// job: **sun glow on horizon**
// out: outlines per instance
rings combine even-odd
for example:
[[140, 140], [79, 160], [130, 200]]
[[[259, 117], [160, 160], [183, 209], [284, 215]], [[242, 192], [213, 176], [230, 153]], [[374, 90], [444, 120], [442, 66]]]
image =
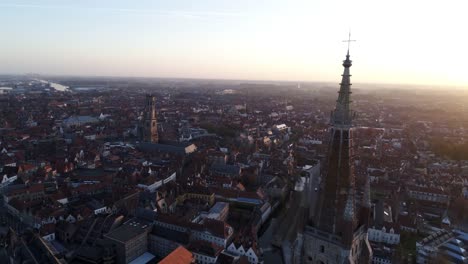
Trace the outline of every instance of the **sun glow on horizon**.
[[465, 63], [468, 59], [468, 35], [464, 34], [466, 23], [465, 12], [468, 8], [468, 2], [461, 0], [441, 1], [425, 0], [380, 2], [368, 0], [348, 1], [246, 1], [199, 1], [196, 6], [190, 1], [140, 1], [136, 3], [129, 1], [58, 1], [54, 0], [22, 1], [0, 1], [0, 21], [4, 26], [1, 31], [4, 36], [2, 47], [0, 73], [21, 73], [34, 72], [42, 74], [69, 75], [136, 76], [269, 80], [338, 82], [342, 69], [341, 63], [346, 53], [346, 44], [340, 41], [347, 38], [348, 30], [352, 29], [352, 38], [357, 40], [351, 47], [353, 83], [404, 83], [411, 84], [468, 86]]

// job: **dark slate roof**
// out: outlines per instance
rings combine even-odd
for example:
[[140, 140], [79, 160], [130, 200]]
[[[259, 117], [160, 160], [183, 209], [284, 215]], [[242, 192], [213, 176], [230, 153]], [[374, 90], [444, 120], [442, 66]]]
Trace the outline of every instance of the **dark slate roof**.
[[143, 219], [139, 218], [132, 218], [119, 227], [115, 229], [109, 233], [104, 236], [106, 237], [115, 240], [116, 240], [122, 243], [125, 243], [142, 234], [146, 232], [150, 227], [151, 223]]
[[94, 247], [88, 246], [82, 246], [84, 247], [80, 247], [75, 253], [78, 258], [81, 258], [89, 260], [98, 261], [102, 258], [103, 253], [103, 249], [100, 247], [92, 246]]
[[213, 172], [222, 174], [235, 175], [239, 175], [240, 173], [240, 167], [236, 165], [231, 165], [219, 163], [215, 163], [211, 166], [210, 170]]
[[136, 217], [139, 218], [146, 220], [151, 222], [155, 220], [156, 216], [156, 212], [155, 212], [151, 210], [139, 207], [139, 208], [136, 209]]
[[87, 206], [94, 210], [99, 209], [105, 206], [99, 201], [95, 199], [93, 199], [88, 202], [87, 201]]
[[16, 167], [8, 166], [4, 166], [3, 168], [2, 175], [5, 174], [9, 176], [14, 175], [16, 175], [18, 172], [19, 167], [15, 166]]
[[160, 143], [144, 142], [140, 142], [136, 147], [143, 151], [154, 152], [161, 152], [177, 154], [182, 155], [186, 155], [186, 148], [192, 144], [190, 143], [181, 142], [167, 141], [161, 141]]
[[151, 234], [160, 237], [164, 238], [168, 240], [176, 242], [180, 244], [184, 244], [185, 245], [189, 243], [189, 241], [190, 237], [188, 232], [182, 232], [174, 230], [157, 225], [156, 224], [153, 228], [153, 229]]
[[159, 144], [169, 145], [173, 146], [186, 148], [187, 147], [191, 145], [193, 143], [187, 142], [170, 141], [168, 140], [161, 140], [160, 139]]

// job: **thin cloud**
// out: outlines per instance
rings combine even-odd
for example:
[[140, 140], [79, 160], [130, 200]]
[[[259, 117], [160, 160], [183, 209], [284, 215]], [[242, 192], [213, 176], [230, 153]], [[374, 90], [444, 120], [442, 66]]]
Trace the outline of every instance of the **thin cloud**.
[[29, 8], [52, 9], [78, 9], [92, 11], [98, 11], [114, 13], [128, 14], [143, 15], [158, 16], [175, 17], [179, 17], [189, 19], [216, 19], [230, 17], [242, 17], [245, 15], [243, 13], [235, 12], [211, 11], [195, 11], [173, 10], [140, 9], [136, 8], [129, 8], [95, 7], [79, 7], [59, 5], [48, 5], [26, 4], [16, 4], [0, 4], [0, 7], [11, 8]]

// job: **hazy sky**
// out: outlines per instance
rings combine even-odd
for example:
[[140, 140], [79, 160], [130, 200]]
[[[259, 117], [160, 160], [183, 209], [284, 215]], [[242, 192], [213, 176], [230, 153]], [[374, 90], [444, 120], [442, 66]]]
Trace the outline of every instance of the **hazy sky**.
[[165, 1], [147, 0], [32, 0], [28, 1], [0, 0], [0, 73], [25, 73], [124, 76], [137, 76], [274, 80], [339, 81], [347, 45], [341, 41], [347, 38], [348, 30], [352, 29], [352, 38], [357, 40], [351, 47], [353, 82], [403, 83], [468, 86], [468, 0], [355, 0], [351, 1], [325, 0], [280, 1], [274, 0], [169, 0]]

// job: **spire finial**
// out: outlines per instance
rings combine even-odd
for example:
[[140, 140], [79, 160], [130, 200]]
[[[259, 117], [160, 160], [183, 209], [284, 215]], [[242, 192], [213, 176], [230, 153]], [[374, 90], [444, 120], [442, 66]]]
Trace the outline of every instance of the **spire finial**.
[[351, 32], [349, 29], [349, 35], [348, 40], [343, 40], [343, 42], [348, 42], [348, 45], [347, 56], [349, 56], [350, 42], [355, 41], [357, 40], [351, 40]]

